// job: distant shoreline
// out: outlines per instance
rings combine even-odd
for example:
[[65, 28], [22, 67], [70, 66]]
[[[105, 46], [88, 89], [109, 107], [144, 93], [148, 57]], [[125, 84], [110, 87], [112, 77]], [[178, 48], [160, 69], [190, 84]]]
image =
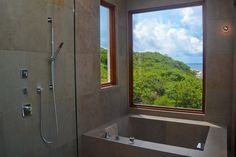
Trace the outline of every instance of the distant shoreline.
[[199, 78], [202, 78], [203, 74], [202, 76], [203, 66], [203, 64], [201, 63], [188, 63], [185, 65], [187, 65], [193, 70], [197, 71], [197, 75], [195, 75]]
[[193, 70], [195, 70], [201, 72], [203, 71], [203, 64], [201, 63], [186, 63], [186, 65], [187, 65]]

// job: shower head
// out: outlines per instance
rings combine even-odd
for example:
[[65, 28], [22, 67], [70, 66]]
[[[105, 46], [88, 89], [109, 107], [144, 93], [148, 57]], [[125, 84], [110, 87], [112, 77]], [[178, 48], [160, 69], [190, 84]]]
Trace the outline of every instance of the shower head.
[[57, 56], [60, 52], [60, 51], [64, 44], [64, 42], [61, 42], [56, 51], [55, 52], [55, 56], [52, 56], [52, 59], [55, 60]]

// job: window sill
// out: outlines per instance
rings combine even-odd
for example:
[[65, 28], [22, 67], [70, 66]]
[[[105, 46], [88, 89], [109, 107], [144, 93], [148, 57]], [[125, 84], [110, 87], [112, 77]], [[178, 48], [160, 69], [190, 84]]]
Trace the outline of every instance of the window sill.
[[105, 89], [115, 88], [119, 86], [118, 85], [109, 83], [105, 83], [107, 84], [102, 84], [101, 87], [102, 90]]
[[199, 109], [183, 108], [168, 107], [162, 106], [154, 106], [142, 104], [131, 104], [130, 107], [137, 108], [149, 109], [153, 110], [168, 111], [180, 113], [184, 113], [197, 114], [205, 114], [205, 112], [202, 108], [201, 110]]
[[186, 112], [182, 111], [181, 112], [179, 111], [171, 110], [155, 109], [142, 107], [138, 107], [132, 106], [133, 107], [129, 107], [129, 113], [132, 114], [142, 114], [154, 116], [160, 116], [174, 118], [188, 119], [193, 120], [204, 120], [205, 118], [205, 113], [201, 112], [197, 113], [192, 113], [185, 111]]

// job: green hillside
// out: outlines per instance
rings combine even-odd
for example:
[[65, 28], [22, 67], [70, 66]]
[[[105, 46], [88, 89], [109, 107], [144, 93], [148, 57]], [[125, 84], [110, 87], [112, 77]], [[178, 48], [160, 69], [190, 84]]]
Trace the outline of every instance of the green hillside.
[[[200, 109], [202, 106], [202, 79], [196, 77], [196, 72], [190, 69], [190, 67], [183, 63], [175, 60], [169, 57], [156, 52], [141, 52], [133, 54], [133, 60], [134, 92], [134, 102], [138, 104], [143, 104], [163, 106], [174, 107], [179, 107]], [[102, 80], [105, 80], [107, 76], [106, 70], [107, 68], [106, 64], [107, 62], [105, 49], [101, 49], [101, 72]]]
[[107, 50], [103, 48], [101, 48], [100, 58], [101, 62], [100, 66], [101, 76], [101, 83], [103, 83], [108, 81], [108, 74], [107, 59]]

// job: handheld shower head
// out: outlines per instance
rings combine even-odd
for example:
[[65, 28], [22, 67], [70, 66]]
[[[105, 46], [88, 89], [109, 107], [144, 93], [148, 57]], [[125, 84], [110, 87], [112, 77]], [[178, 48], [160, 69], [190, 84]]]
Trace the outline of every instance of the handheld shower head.
[[50, 60], [49, 58], [49, 63], [51, 63], [56, 60], [57, 55], [61, 52], [60, 51], [64, 44], [64, 42], [61, 42], [56, 51], [55, 50], [55, 55], [53, 56], [51, 56]]
[[59, 53], [64, 44], [64, 42], [61, 42], [56, 51], [55, 57], [56, 59], [56, 57]]
[[61, 49], [63, 47], [64, 43], [65, 42], [61, 42], [58, 48]]

